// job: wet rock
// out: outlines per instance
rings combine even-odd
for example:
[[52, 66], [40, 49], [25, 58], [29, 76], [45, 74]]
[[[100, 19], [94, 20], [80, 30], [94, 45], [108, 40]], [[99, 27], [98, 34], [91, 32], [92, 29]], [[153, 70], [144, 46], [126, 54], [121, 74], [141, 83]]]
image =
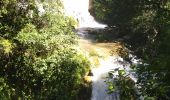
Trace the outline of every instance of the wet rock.
[[93, 76], [93, 74], [91, 70], [90, 70], [88, 74], [88, 76]]

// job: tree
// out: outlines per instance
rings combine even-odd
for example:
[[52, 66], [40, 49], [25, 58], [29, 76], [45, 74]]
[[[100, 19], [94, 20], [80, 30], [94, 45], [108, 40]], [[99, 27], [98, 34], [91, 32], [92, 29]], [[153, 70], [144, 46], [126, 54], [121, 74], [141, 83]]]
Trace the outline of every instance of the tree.
[[137, 0], [123, 0], [119, 1], [115, 0], [93, 0], [92, 2], [92, 6], [90, 10], [91, 13], [94, 17], [95, 15], [96, 20], [99, 20], [97, 21], [102, 22], [108, 24], [110, 26], [120, 26], [122, 24], [129, 23], [132, 18], [139, 13], [138, 7], [139, 3]]
[[[77, 23], [72, 18], [65, 16], [61, 9], [62, 9], [61, 2], [53, 0], [47, 1], [38, 2], [34, 0], [23, 1], [17, 0], [4, 0], [0, 2], [1, 11], [0, 9], [0, 68], [1, 66], [0, 75], [0, 92], [0, 97], [5, 99], [34, 99], [38, 100], [43, 99], [47, 99], [54, 100], [52, 99], [69, 100], [75, 100], [77, 94], [79, 90], [82, 83], [82, 78], [89, 69], [89, 64], [87, 59], [83, 56], [81, 52], [74, 48], [77, 42], [77, 38], [73, 30], [73, 26]], [[44, 11], [45, 12], [41, 12], [39, 7], [43, 7]]]
[[142, 95], [146, 98], [160, 99], [167, 100], [170, 98], [168, 94], [170, 93], [169, 85], [170, 81], [169, 82], [168, 78], [170, 74], [168, 73], [170, 69], [168, 65], [169, 65], [169, 59], [170, 55], [169, 50], [170, 52], [169, 42], [170, 16], [169, 18], [170, 12], [170, 1], [166, 0], [93, 0], [91, 12], [96, 18], [98, 20], [109, 25], [110, 26], [115, 26], [119, 28], [120, 28], [121, 32], [127, 34], [131, 36], [131, 39], [127, 41], [132, 47], [131, 50], [132, 50], [136, 53], [138, 57], [143, 59], [143, 61], [144, 65], [137, 67], [138, 81], [139, 82], [135, 83], [142, 87], [141, 88]]

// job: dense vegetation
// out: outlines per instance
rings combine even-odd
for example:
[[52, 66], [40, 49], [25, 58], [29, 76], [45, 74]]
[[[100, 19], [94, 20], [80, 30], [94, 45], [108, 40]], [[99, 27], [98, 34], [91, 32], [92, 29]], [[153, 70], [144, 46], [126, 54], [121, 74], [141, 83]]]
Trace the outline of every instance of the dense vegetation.
[[75, 48], [77, 38], [73, 30], [76, 23], [73, 19], [64, 15], [61, 2], [58, 0], [41, 0], [41, 2], [37, 2], [40, 0], [1, 0], [0, 3], [0, 70], [0, 98], [4, 100], [12, 100], [10, 99], [18, 100], [22, 99], [23, 100], [42, 100], [40, 99], [47, 100], [74, 100], [79, 90], [82, 83], [82, 78], [85, 74], [89, 68], [88, 60]]
[[90, 10], [91, 14], [100, 22], [105, 23], [109, 25], [109, 27], [115, 27], [119, 30], [119, 34], [127, 35], [131, 37], [131, 39], [127, 41], [131, 46], [131, 50], [132, 50], [136, 53], [138, 57], [143, 59], [143, 64], [137, 67], [136, 69], [138, 76], [138, 82], [135, 84], [138, 85], [138, 86], [142, 96], [147, 100], [169, 100], [170, 98], [170, 72], [169, 74], [170, 69], [169, 64], [170, 66], [170, 43], [169, 45], [170, 39], [170, 1], [168, 0], [93, 0], [92, 2], [92, 6]]

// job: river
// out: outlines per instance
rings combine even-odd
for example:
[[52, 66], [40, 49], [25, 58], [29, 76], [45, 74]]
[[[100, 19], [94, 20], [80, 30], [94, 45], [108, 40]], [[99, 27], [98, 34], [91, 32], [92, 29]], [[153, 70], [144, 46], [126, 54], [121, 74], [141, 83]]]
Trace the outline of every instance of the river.
[[[123, 69], [125, 65], [126, 66], [130, 66], [129, 65], [128, 63], [124, 63], [124, 60], [116, 54], [114, 55], [110, 55], [110, 51], [119, 47], [120, 45], [117, 43], [111, 43], [113, 42], [108, 43], [96, 42], [94, 38], [93, 39], [94, 35], [88, 34], [89, 30], [94, 30], [103, 29], [108, 25], [104, 25], [97, 22], [94, 19], [90, 14], [88, 10], [89, 4], [89, 0], [63, 0], [63, 2], [66, 14], [75, 18], [79, 22], [79, 26], [77, 28], [77, 34], [78, 34], [80, 38], [79, 43], [80, 48], [87, 54], [90, 60], [92, 63], [91, 69], [93, 74], [91, 77], [92, 85], [92, 93], [91, 100], [119, 100], [119, 91], [115, 91], [114, 93], [110, 94], [108, 94], [108, 87], [105, 81], [106, 81], [106, 77], [108, 77], [108, 72], [114, 69]], [[93, 56], [96, 53], [96, 55], [98, 55], [96, 59], [96, 56]], [[92, 53], [93, 51], [93, 55], [91, 56], [89, 56]], [[116, 76], [119, 73], [115, 73]]]

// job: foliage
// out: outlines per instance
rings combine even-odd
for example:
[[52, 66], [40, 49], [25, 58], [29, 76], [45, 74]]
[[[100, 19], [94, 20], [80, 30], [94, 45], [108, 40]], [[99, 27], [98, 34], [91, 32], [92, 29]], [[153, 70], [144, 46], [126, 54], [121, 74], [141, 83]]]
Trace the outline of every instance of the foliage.
[[6, 54], [11, 53], [13, 47], [14, 47], [12, 43], [8, 40], [6, 39], [0, 38], [0, 50]]
[[[137, 92], [136, 94], [136, 90], [135, 83], [125, 71], [124, 69], [117, 69], [119, 70], [114, 69], [114, 70], [109, 72], [109, 76], [110, 76], [106, 82], [108, 86], [108, 92], [109, 94], [113, 93], [117, 91], [119, 91], [120, 96], [120, 100], [137, 100], [138, 97], [139, 99]], [[115, 73], [118, 73], [118, 75], [115, 75]]]
[[130, 23], [130, 20], [132, 20], [132, 17], [136, 15], [138, 11], [137, 9], [138, 1], [136, 0], [120, 0], [122, 1], [114, 0], [93, 0], [92, 4], [93, 6], [90, 10], [91, 13], [94, 17], [95, 15], [96, 20], [98, 20], [100, 22], [108, 24], [110, 26], [119, 26], [119, 28], [125, 26], [125, 23]]
[[[21, 2], [17, 0], [2, 0], [0, 4], [0, 31], [1, 35], [0, 36], [6, 38], [13, 38], [17, 33], [18, 32], [23, 28], [25, 24], [29, 22], [32, 18], [31, 19], [31, 15], [36, 15], [37, 10], [35, 5], [35, 1], [34, 0], [30, 0], [23, 2]], [[32, 12], [33, 11], [35, 12]]]
[[143, 59], [143, 65], [138, 67], [137, 69], [138, 79], [138, 83], [135, 84], [138, 84], [140, 88], [141, 86], [140, 90], [142, 94], [145, 98], [152, 98], [160, 100], [168, 100], [170, 99], [169, 92], [170, 82], [168, 79], [170, 76], [169, 72], [170, 70], [169, 66], [170, 62], [169, 60], [170, 56], [170, 47], [169, 43], [170, 37], [170, 30], [169, 32], [170, 26], [170, 1], [168, 0], [93, 0], [91, 11], [92, 15], [93, 15], [97, 18], [96, 19], [113, 27], [114, 26], [119, 28], [119, 33], [122, 33], [127, 34], [131, 36], [131, 39], [127, 41], [131, 46], [131, 50], [132, 50], [136, 53], [138, 57]]
[[[54, 0], [38, 2], [33, 0], [24, 1], [12, 0], [2, 0], [0, 4], [0, 61], [0, 68], [1, 66], [0, 75], [0, 98], [7, 99], [27, 99], [44, 100], [48, 99], [51, 100], [55, 99], [60, 100], [75, 100], [76, 96], [81, 88], [82, 84], [83, 77], [89, 69], [89, 61], [85, 58], [81, 52], [74, 48], [77, 42], [77, 37], [73, 31], [76, 23], [73, 19], [64, 15], [62, 11], [62, 6], [60, 0]], [[39, 10], [41, 3], [45, 11], [43, 12]]]

